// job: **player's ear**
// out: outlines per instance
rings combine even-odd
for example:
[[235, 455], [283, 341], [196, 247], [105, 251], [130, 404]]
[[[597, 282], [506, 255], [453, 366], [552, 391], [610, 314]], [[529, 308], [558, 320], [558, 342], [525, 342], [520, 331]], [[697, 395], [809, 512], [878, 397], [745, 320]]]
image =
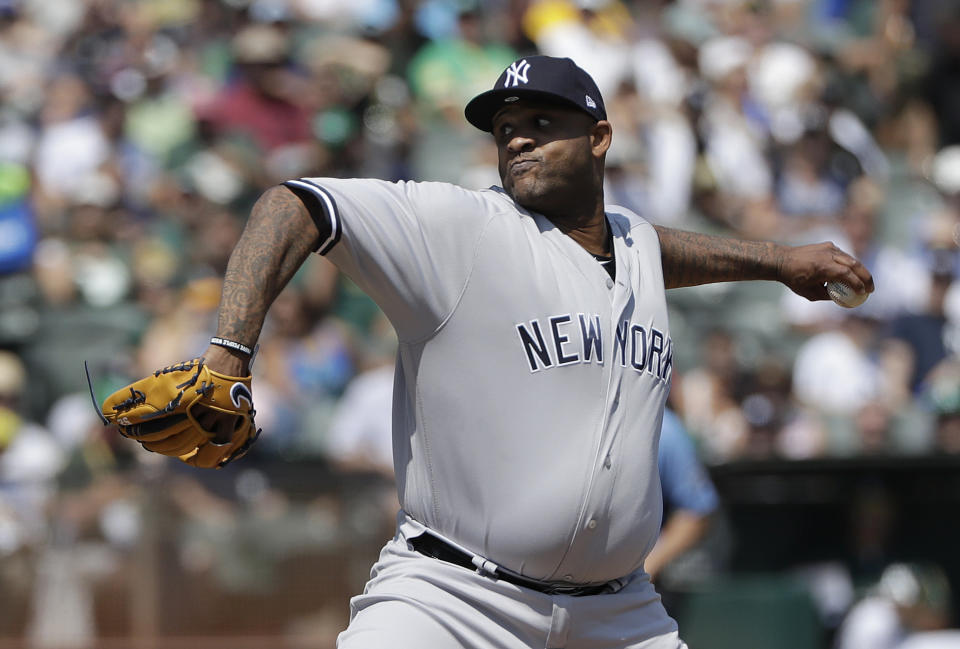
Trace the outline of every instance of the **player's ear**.
[[610, 147], [612, 140], [612, 126], [607, 120], [600, 120], [595, 123], [591, 129], [590, 135], [592, 154], [597, 158], [602, 158]]

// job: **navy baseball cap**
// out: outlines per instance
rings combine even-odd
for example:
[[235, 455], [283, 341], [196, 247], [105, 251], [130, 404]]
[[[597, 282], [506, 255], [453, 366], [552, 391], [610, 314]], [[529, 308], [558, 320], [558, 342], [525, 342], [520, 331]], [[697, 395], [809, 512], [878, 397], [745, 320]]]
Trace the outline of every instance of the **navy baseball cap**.
[[492, 131], [492, 120], [495, 114], [506, 105], [521, 99], [534, 99], [557, 103], [579, 109], [598, 121], [606, 119], [605, 107], [599, 91], [593, 79], [570, 59], [537, 55], [525, 57], [514, 62], [500, 75], [493, 88], [474, 97], [465, 107], [465, 117], [473, 125], [483, 131]]

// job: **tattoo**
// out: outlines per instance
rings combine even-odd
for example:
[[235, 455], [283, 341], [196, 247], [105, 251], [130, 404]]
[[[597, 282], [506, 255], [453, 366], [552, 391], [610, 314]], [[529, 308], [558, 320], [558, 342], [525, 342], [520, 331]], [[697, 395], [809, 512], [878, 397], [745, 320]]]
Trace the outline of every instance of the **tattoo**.
[[267, 190], [255, 204], [242, 235], [230, 258], [224, 279], [219, 310], [218, 335], [253, 347], [258, 338], [269, 307], [310, 253], [318, 235], [317, 229], [300, 199], [284, 187], [278, 186]]
[[660, 240], [661, 254], [665, 285], [668, 289], [709, 283], [744, 280], [779, 280], [782, 257], [781, 246], [771, 242], [741, 240], [678, 230], [655, 225]]

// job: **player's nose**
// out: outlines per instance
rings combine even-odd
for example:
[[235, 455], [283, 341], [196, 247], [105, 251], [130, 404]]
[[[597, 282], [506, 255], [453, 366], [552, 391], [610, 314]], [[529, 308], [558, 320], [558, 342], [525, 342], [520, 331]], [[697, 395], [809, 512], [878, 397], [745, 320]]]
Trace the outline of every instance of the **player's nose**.
[[533, 138], [526, 134], [519, 132], [511, 136], [511, 137], [507, 143], [507, 149], [512, 153], [519, 153], [532, 150], [535, 147], [536, 143]]

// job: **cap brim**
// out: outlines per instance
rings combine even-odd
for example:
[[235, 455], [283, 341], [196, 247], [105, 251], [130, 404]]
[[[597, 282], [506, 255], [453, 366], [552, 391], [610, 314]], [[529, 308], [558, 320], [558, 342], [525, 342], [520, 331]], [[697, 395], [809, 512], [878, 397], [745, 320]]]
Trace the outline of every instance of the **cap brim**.
[[[492, 132], [492, 120], [498, 111], [516, 101], [527, 99], [560, 105], [578, 110], [596, 119], [596, 117], [580, 106], [564, 97], [553, 93], [530, 89], [512, 88], [502, 88], [487, 91], [476, 96], [465, 106], [464, 113], [468, 122], [482, 131]], [[511, 100], [512, 96], [517, 99]]]

